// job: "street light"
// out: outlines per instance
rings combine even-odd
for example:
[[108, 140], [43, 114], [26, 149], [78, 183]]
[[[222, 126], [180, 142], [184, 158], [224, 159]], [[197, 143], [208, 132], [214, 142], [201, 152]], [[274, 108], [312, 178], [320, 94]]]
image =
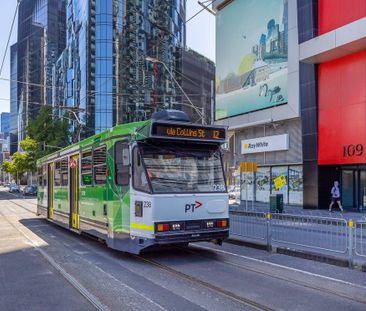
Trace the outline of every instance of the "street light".
[[204, 117], [200, 110], [194, 105], [188, 96], [183, 89], [167, 66], [163, 61], [158, 60], [158, 59], [147, 56], [146, 58], [145, 56], [145, 60], [154, 63], [158, 63], [162, 64], [169, 74], [173, 80], [179, 88], [186, 98], [190, 104], [190, 105], [197, 113], [200, 117], [202, 121], [202, 124], [206, 124]]

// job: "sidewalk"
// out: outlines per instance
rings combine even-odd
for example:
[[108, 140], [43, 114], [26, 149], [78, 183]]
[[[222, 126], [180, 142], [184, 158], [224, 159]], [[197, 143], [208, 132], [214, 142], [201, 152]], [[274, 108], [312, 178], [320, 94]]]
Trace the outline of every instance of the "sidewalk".
[[[305, 209], [301, 206], [291, 205], [284, 205], [284, 209], [283, 213], [300, 215], [309, 216], [339, 218], [357, 220], [366, 219], [366, 209], [360, 212], [355, 209], [345, 210], [342, 214], [338, 208], [333, 208], [333, 212], [329, 212], [328, 208], [324, 209]], [[237, 200], [237, 204], [235, 202], [230, 200], [230, 211], [246, 211], [265, 212], [269, 212], [269, 203], [254, 202], [252, 206], [252, 201], [248, 201], [247, 208], [246, 207], [246, 201], [241, 201], [239, 205]]]

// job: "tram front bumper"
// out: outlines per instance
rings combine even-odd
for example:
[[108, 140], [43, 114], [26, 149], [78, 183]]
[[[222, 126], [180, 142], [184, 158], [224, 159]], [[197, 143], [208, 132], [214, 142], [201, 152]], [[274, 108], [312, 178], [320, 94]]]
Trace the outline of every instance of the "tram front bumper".
[[214, 241], [212, 240], [221, 241], [227, 239], [229, 235], [229, 229], [222, 229], [224, 230], [201, 231], [195, 231], [174, 233], [168, 232], [170, 233], [160, 233], [155, 235], [155, 242], [158, 244], [164, 244], [185, 243], [203, 241]]

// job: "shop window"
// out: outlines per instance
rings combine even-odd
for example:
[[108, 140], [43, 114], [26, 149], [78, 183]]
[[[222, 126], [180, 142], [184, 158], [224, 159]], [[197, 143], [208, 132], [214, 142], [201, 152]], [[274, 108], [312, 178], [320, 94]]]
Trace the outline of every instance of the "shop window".
[[89, 151], [85, 151], [82, 153], [81, 164], [81, 169], [82, 185], [92, 185], [92, 152], [90, 149]]
[[93, 161], [94, 179], [94, 183], [97, 185], [105, 184], [106, 182], [107, 168], [106, 159], [107, 151], [106, 146], [104, 146], [93, 150]]
[[255, 184], [256, 192], [256, 201], [263, 202], [269, 202], [270, 190], [270, 167], [260, 167], [257, 169], [256, 176], [256, 180]]
[[61, 163], [62, 162], [58, 161], [56, 162], [55, 162], [54, 179], [54, 185], [56, 186], [60, 186], [61, 184]]
[[303, 204], [303, 168], [300, 164], [299, 166], [290, 166], [289, 169], [289, 179], [288, 183], [289, 187], [289, 204]]
[[254, 198], [254, 173], [252, 172], [244, 172], [242, 173], [241, 174], [241, 181], [242, 179], [241, 186], [241, 200], [245, 200], [252, 201]]
[[[288, 204], [288, 168], [287, 166], [279, 166], [277, 167], [272, 167], [271, 182], [272, 195], [273, 194], [283, 194], [283, 200], [284, 204]], [[283, 176], [286, 178], [287, 184], [287, 185], [283, 186], [280, 189], [276, 190], [275, 188], [274, 181], [277, 177], [281, 177], [279, 176]]]

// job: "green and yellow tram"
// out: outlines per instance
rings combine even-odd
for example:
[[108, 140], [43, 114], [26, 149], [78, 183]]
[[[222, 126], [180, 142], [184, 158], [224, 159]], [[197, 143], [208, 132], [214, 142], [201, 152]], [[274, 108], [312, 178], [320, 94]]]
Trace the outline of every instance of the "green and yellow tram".
[[37, 212], [51, 221], [73, 231], [89, 234], [105, 241], [110, 248], [138, 254], [143, 250], [157, 245], [176, 244], [185, 244], [195, 241], [212, 241], [220, 244], [228, 235], [228, 199], [220, 146], [226, 141], [226, 128], [218, 126], [194, 125], [182, 111], [164, 110], [154, 114], [151, 120], [115, 126], [109, 130], [91, 137], [47, 156], [38, 161], [38, 199]]

